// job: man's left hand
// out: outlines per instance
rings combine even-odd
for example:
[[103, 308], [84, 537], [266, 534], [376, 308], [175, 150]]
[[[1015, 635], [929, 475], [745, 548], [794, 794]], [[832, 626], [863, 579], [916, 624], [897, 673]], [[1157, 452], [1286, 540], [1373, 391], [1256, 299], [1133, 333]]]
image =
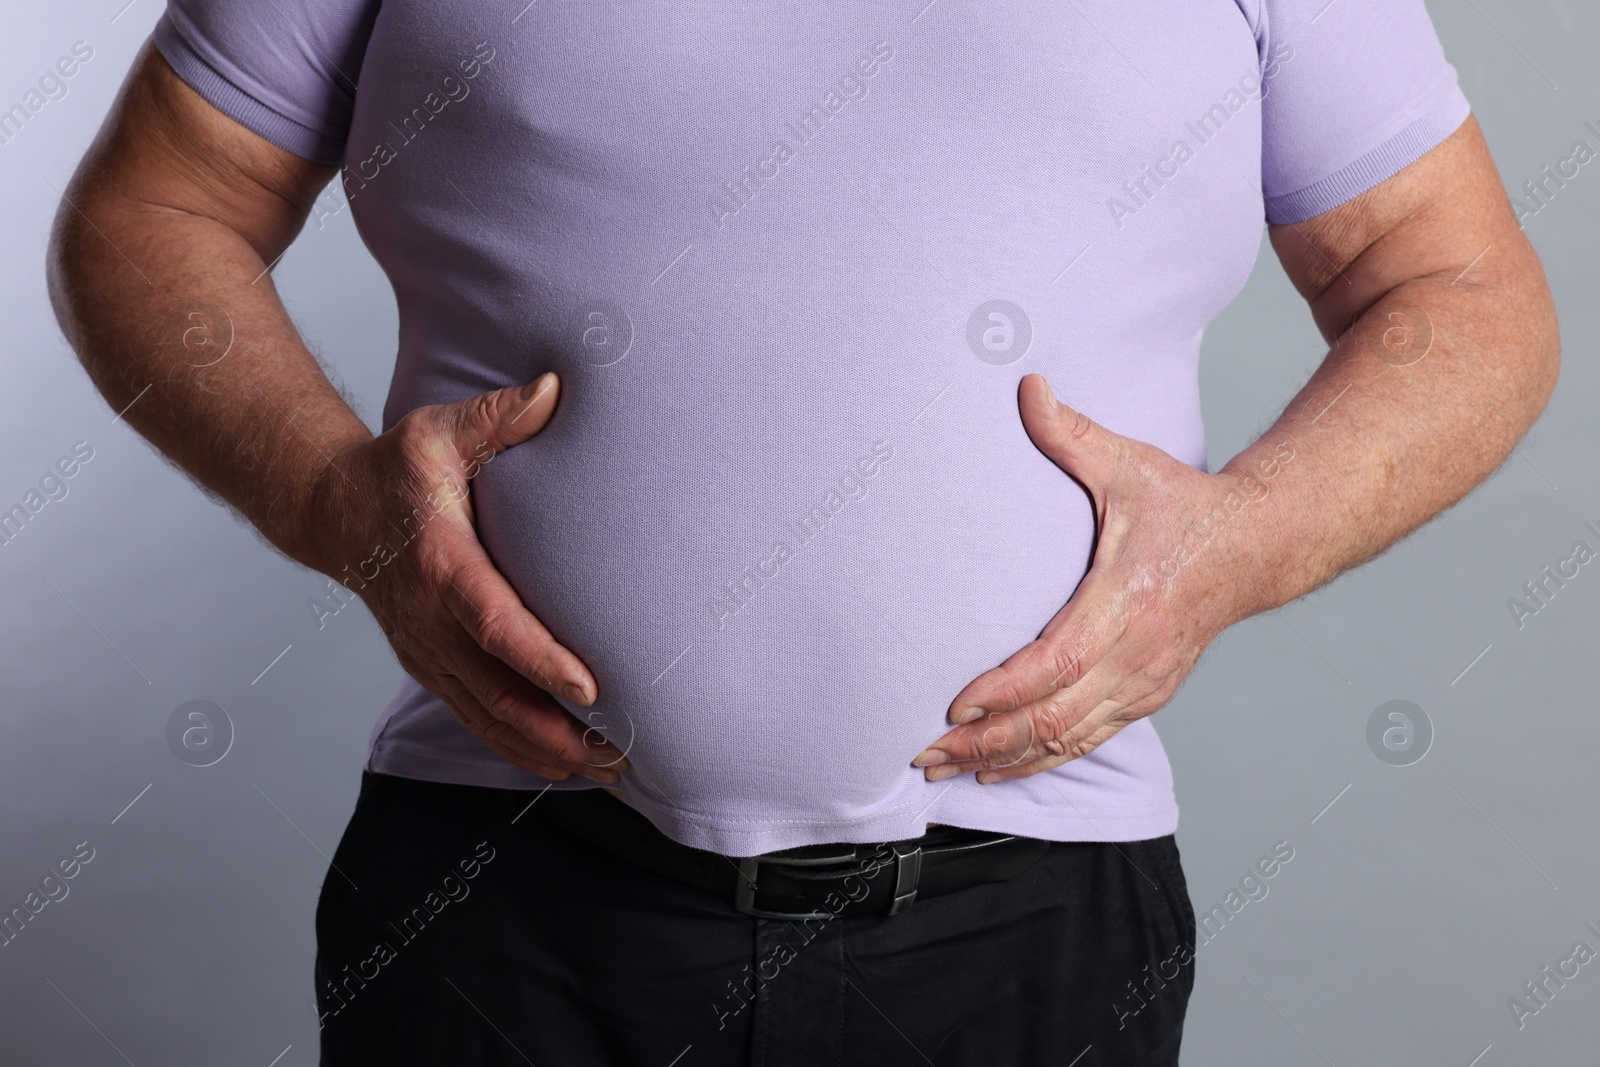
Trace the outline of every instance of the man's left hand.
[[[969, 684], [952, 702], [948, 717], [956, 726], [913, 760], [931, 782], [976, 770], [981, 783], [1028, 777], [1089, 753], [1130, 723], [1156, 712], [1170, 699], [1209, 643], [1227, 626], [1254, 612], [1243, 605], [1258, 602], [1246, 576], [1255, 568], [1241, 546], [1249, 541], [1245, 527], [1260, 520], [1255, 507], [1266, 497], [1265, 481], [1249, 474], [1201, 472], [1155, 446], [1114, 433], [1056, 400], [1044, 378], [1034, 373], [1020, 382], [1019, 403], [1023, 426], [1039, 450], [1084, 487], [1092, 499], [1098, 533], [1092, 565], [1067, 603], [1034, 641]], [[1263, 473], [1270, 478], [1279, 468], [1263, 464]]]

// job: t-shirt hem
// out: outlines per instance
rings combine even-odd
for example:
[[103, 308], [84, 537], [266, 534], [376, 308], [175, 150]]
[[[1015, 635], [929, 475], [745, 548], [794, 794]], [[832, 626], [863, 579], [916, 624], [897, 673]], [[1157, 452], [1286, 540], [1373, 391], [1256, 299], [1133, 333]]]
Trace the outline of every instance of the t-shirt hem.
[[341, 160], [344, 146], [343, 139], [311, 128], [269, 107], [228, 79], [212, 65], [178, 27], [169, 10], [162, 15], [152, 35], [153, 44], [179, 77], [209, 103], [234, 120], [283, 150], [317, 163], [336, 164]]
[[1266, 220], [1273, 224], [1290, 224], [1300, 222], [1341, 205], [1381, 183], [1418, 159], [1455, 132], [1470, 114], [1470, 105], [1452, 75], [1447, 91], [1418, 117], [1380, 144], [1325, 178], [1293, 192], [1266, 198]]
[[[852, 819], [799, 819], [753, 825], [732, 820], [710, 819], [661, 802], [641, 790], [627, 790], [629, 802], [665, 834], [684, 845], [732, 856], [745, 856], [823, 842], [863, 843], [902, 840], [920, 836], [929, 822], [992, 832], [1009, 833], [1061, 842], [1130, 842], [1161, 837], [1176, 832], [1179, 810], [1173, 797], [1151, 805], [1097, 806], [1072, 801], [1069, 809], [1005, 802], [995, 795], [945, 791], [925, 806], [898, 805], [889, 810]], [[554, 783], [507, 763], [491, 764], [416, 749], [409, 745], [380, 742], [372, 748], [365, 770], [432, 782], [524, 790], [600, 788], [599, 784], [579, 777]]]

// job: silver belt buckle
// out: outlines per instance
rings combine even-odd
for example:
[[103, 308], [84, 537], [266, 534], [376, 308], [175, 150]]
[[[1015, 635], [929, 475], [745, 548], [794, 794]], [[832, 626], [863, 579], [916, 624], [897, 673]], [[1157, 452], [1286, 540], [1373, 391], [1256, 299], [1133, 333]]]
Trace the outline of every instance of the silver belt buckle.
[[[814, 866], [856, 860], [857, 856], [853, 850], [847, 855], [799, 858], [764, 856], [738, 857], [736, 861], [739, 877], [735, 885], [733, 907], [741, 913], [755, 917], [794, 921], [832, 918], [836, 913], [823, 910], [803, 912], [779, 912], [756, 907], [755, 902], [760, 866], [764, 862], [776, 865], [797, 866]], [[921, 846], [896, 844], [892, 846], [895, 869], [895, 889], [887, 915], [897, 915], [909, 908], [916, 896], [921, 863]]]
[[788, 920], [822, 919], [832, 917], [831, 913], [823, 911], [799, 912], [780, 912], [757, 908], [755, 902], [758, 871], [764, 857], [753, 856], [737, 858], [739, 878], [735, 886], [733, 905], [737, 911], [753, 917]]

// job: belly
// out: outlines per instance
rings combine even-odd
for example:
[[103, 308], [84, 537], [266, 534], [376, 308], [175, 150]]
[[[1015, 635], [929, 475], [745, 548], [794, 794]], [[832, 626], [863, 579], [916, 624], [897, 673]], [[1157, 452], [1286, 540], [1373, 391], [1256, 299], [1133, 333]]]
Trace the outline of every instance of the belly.
[[568, 708], [628, 752], [635, 780], [675, 807], [711, 811], [742, 800], [770, 802], [774, 790], [825, 797], [844, 812], [888, 795], [912, 770], [908, 761], [944, 730], [948, 704], [966, 683], [1031, 640], [1071, 593], [1089, 564], [1093, 513], [1082, 489], [1032, 447], [1015, 413], [1015, 380], [972, 358], [972, 365], [908, 379], [868, 374], [855, 398], [814, 406], [809, 379], [788, 380], [784, 401], [761, 376], [706, 375], [693, 404], [659, 404], [660, 388], [624, 386], [574, 367], [555, 418], [542, 434], [485, 464], [473, 485], [481, 539], [526, 604], [597, 676], [600, 696], [592, 708]]

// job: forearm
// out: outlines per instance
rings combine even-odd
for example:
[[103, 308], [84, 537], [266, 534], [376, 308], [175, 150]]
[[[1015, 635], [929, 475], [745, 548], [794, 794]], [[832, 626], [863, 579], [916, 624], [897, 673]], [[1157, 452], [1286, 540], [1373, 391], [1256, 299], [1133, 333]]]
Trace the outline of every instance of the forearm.
[[130, 163], [112, 134], [96, 144], [69, 187], [56, 220], [49, 260], [50, 291], [59, 322], [94, 383], [115, 411], [192, 477], [236, 509], [287, 555], [307, 563], [314, 554], [306, 536], [310, 492], [340, 447], [371, 436], [306, 349], [278, 297], [264, 257], [287, 245], [294, 230], [246, 233], [206, 213], [192, 196], [169, 192], [156, 168], [137, 167], [137, 180], [114, 172]]
[[[1385, 293], [1335, 342], [1326, 360], [1266, 433], [1218, 472], [1227, 479], [1256, 478], [1262, 495], [1224, 529], [1241, 599], [1234, 612], [1239, 619], [1287, 603], [1376, 555], [1460, 499], [1498, 467], [1542, 410], [1554, 387], [1559, 363], [1559, 344], [1553, 311], [1536, 261], [1514, 249], [1498, 257], [1492, 248], [1464, 274], [1453, 270], [1402, 283]], [[1293, 458], [1283, 459], [1285, 442]]]

